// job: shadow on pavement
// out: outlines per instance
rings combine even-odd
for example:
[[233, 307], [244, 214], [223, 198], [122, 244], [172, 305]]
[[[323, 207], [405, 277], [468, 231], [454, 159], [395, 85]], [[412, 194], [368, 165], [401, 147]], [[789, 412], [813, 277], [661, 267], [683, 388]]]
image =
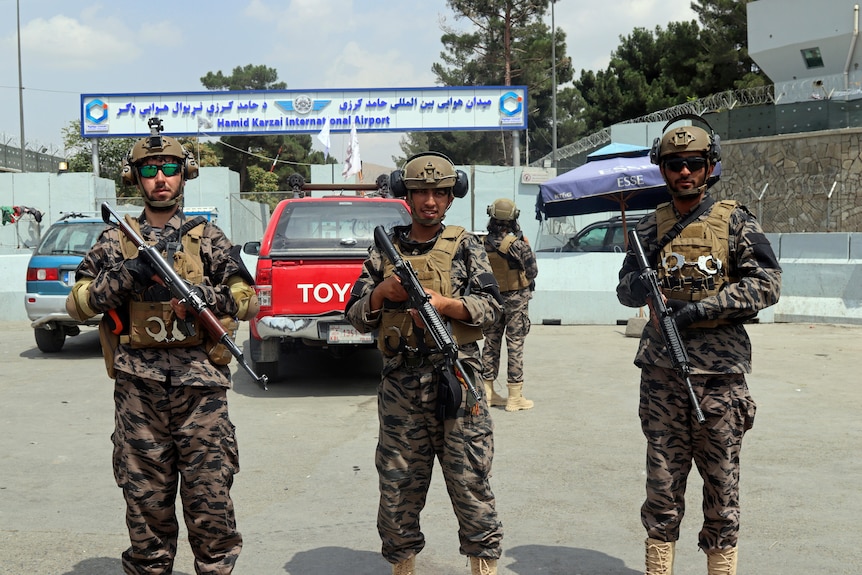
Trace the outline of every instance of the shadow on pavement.
[[515, 562], [507, 565], [507, 569], [519, 575], [534, 575], [538, 573], [549, 575], [571, 575], [575, 574], [604, 575], [639, 575], [643, 572], [627, 568], [622, 560], [594, 550], [559, 546], [524, 545], [504, 550], [504, 560], [514, 558]]
[[[304, 397], [370, 395], [375, 395], [382, 368], [381, 353], [376, 349], [356, 351], [344, 357], [335, 357], [327, 351], [320, 349], [304, 348], [280, 355], [279, 377], [270, 381], [268, 385], [268, 391], [264, 391], [243, 368], [232, 362], [234, 392], [251, 397]], [[250, 357], [247, 341], [243, 351], [247, 361]]]
[[323, 547], [297, 553], [284, 567], [286, 573], [290, 575], [316, 575], [340, 573], [350, 573], [350, 575], [375, 575], [390, 572], [391, 568], [378, 552], [361, 551], [340, 547]]
[[24, 350], [20, 352], [19, 357], [27, 359], [56, 361], [60, 360], [71, 361], [101, 357], [101, 346], [99, 340], [98, 329], [82, 327], [79, 335], [66, 338], [62, 350], [56, 353], [44, 353], [37, 346], [34, 337], [30, 337], [29, 344]]
[[[114, 575], [123, 572], [122, 565], [120, 558], [97, 557], [82, 561], [76, 565], [71, 571], [66, 571], [60, 575]], [[184, 572], [174, 571], [174, 575], [190, 575]]]

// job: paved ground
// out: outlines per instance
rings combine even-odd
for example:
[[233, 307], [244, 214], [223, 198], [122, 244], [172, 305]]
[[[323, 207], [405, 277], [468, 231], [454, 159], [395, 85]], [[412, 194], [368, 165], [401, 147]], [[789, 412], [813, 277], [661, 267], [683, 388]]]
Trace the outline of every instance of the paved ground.
[[[644, 534], [637, 515], [643, 495], [643, 441], [636, 418], [638, 370], [631, 363], [637, 342], [615, 326], [535, 326], [527, 345], [525, 394], [537, 403], [534, 410], [512, 414], [494, 410], [497, 452], [492, 482], [505, 532], [501, 575], [642, 574]], [[375, 524], [377, 491], [373, 457], [377, 429], [375, 389], [379, 361], [370, 353], [339, 364], [320, 354], [303, 354], [284, 374], [287, 379], [262, 393], [241, 370], [230, 398], [232, 418], [238, 429], [242, 469], [233, 490], [245, 546], [235, 572], [240, 575], [387, 574], [390, 569], [380, 556]], [[740, 574], [862, 574], [860, 479], [862, 475], [862, 394], [859, 389], [862, 327], [779, 324], [751, 326], [756, 358], [749, 382], [760, 409], [743, 448]], [[62, 354], [47, 356], [37, 350], [27, 322], [0, 322], [0, 575], [121, 575], [119, 555], [127, 544], [121, 495], [113, 482], [111, 467], [112, 385], [105, 374], [95, 331], [69, 340]], [[422, 520], [428, 543], [418, 562], [420, 575], [452, 575], [470, 573], [458, 551], [455, 521], [438, 472]], [[704, 574], [706, 558], [696, 550], [701, 480], [693, 473], [675, 574]], [[181, 541], [176, 574], [194, 574], [188, 545]]]

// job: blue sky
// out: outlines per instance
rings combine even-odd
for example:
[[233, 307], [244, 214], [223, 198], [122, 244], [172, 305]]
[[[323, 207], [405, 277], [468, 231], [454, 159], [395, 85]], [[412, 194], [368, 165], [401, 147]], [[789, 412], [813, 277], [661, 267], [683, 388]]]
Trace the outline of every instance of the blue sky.
[[[431, 66], [441, 53], [441, 25], [461, 27], [444, 0], [257, 0], [174, 2], [151, 0], [146, 2], [69, 0], [20, 0], [21, 58], [25, 139], [31, 149], [41, 145], [62, 154], [61, 129], [78, 117], [80, 93], [190, 92], [203, 90], [200, 80], [208, 71], [230, 73], [234, 67], [250, 64], [274, 67], [290, 89], [435, 86]], [[566, 31], [569, 54], [577, 71], [604, 69], [621, 36], [628, 35], [636, 27], [666, 27], [668, 22], [695, 19], [688, 0], [557, 0], [554, 12], [556, 26]], [[17, 16], [17, 0], [0, 0], [0, 138], [11, 145], [20, 146]], [[391, 166], [391, 156], [401, 154], [397, 144], [402, 134], [361, 135], [360, 146], [363, 161]], [[332, 155], [343, 160], [347, 135], [332, 135]]]

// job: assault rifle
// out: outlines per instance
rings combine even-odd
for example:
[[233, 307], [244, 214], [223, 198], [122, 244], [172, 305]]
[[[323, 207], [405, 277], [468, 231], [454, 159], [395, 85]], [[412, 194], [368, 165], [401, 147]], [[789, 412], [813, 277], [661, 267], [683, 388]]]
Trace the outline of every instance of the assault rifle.
[[672, 363], [674, 369], [685, 382], [690, 400], [696, 416], [698, 423], [705, 423], [705, 418], [691, 383], [690, 378], [692, 367], [677, 325], [665, 303], [659, 285], [656, 271], [652, 269], [647, 259], [635, 228], [628, 231], [629, 242], [638, 264], [640, 271], [639, 279], [647, 289], [652, 300], [652, 307], [657, 317], [659, 329]]
[[230, 336], [214, 313], [196, 291], [189, 286], [162, 257], [160, 253], [152, 246], [146, 243], [128, 223], [106, 202], [101, 204], [102, 219], [106, 224], [118, 227], [135, 246], [138, 250], [139, 254], [155, 271], [155, 275], [160, 278], [173, 297], [186, 305], [200, 321], [214, 341], [221, 343], [236, 359], [243, 368], [266, 391], [268, 380], [266, 375], [258, 376], [246, 361], [243, 353], [233, 341]]
[[[473, 396], [477, 403], [481, 400], [481, 396], [469, 376], [458, 356], [458, 347], [438, 310], [430, 302], [430, 297], [421, 285], [415, 272], [409, 262], [403, 259], [390, 240], [383, 226], [377, 226], [374, 230], [375, 243], [383, 251], [394, 267], [394, 273], [399, 279], [408, 296], [407, 305], [417, 310], [423, 322], [430, 333], [437, 349], [441, 351], [445, 359], [441, 371], [448, 393], [440, 396], [441, 398], [451, 394], [451, 401], [448, 407], [444, 401], [438, 401], [438, 417], [443, 420], [447, 414], [451, 416], [460, 404], [462, 395], [461, 389], [463, 384]], [[441, 394], [446, 390], [441, 389]]]

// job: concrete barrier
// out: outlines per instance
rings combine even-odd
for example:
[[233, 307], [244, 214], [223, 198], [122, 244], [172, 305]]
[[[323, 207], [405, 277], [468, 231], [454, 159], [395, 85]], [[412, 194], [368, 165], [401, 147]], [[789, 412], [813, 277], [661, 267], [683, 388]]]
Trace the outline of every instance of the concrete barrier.
[[21, 250], [21, 253], [16, 254], [0, 255], [0, 291], [0, 317], [7, 321], [13, 321], [28, 320], [24, 305], [24, 300], [26, 288], [26, 275], [27, 265], [31, 254], [30, 250]]
[[[758, 314], [761, 322], [790, 322], [862, 324], [862, 259], [849, 259], [852, 244], [862, 247], [862, 234], [833, 233], [829, 234], [785, 234], [769, 237], [778, 250], [798, 256], [809, 245], [817, 255], [835, 257], [805, 258], [793, 257], [779, 259], [783, 269], [782, 292], [779, 304]], [[624, 253], [541, 253], [537, 254], [539, 270], [533, 299], [530, 305], [530, 319], [535, 324], [566, 325], [615, 325], [639, 314], [638, 310], [622, 306], [617, 300], [615, 290]], [[0, 317], [12, 321], [27, 319], [24, 307], [27, 262], [30, 254], [29, 250], [19, 250], [13, 254], [0, 256]], [[254, 272], [254, 257], [245, 261]], [[814, 236], [828, 236], [825, 240]], [[833, 251], [824, 248], [832, 245]]]

